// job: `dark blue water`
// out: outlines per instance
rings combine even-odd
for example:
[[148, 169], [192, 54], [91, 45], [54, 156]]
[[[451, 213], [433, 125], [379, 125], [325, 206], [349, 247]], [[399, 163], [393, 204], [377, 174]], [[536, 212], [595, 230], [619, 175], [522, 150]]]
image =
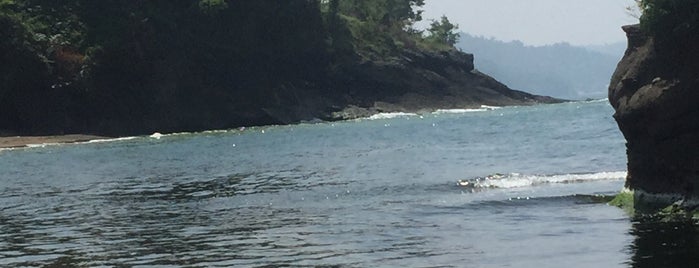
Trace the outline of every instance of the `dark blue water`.
[[[0, 151], [0, 267], [44, 266], [187, 266], [191, 267], [234, 266], [337, 266], [360, 267], [391, 266], [427, 267], [617, 267], [640, 266], [655, 258], [640, 256], [649, 249], [638, 242], [645, 241], [641, 226], [618, 208], [608, 206], [596, 196], [612, 195], [622, 189], [626, 158], [624, 141], [611, 117], [612, 110], [605, 101], [475, 111], [398, 116], [383, 119], [257, 128], [203, 133], [167, 135], [161, 138], [139, 137], [118, 141], [68, 145], [58, 145]], [[458, 186], [457, 182], [497, 173], [505, 174], [503, 178], [478, 189]]]

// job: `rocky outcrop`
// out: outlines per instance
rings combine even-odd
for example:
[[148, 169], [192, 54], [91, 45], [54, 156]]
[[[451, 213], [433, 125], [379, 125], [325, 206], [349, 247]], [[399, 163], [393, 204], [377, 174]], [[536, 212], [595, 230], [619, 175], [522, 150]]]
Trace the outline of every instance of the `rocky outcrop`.
[[696, 38], [689, 38], [683, 41], [671, 40], [659, 40], [644, 33], [638, 25], [623, 26], [629, 40], [629, 46], [625, 54], [611, 80], [609, 91], [609, 101], [616, 111], [614, 117], [627, 141], [628, 169], [627, 188], [655, 194], [668, 194], [690, 199], [699, 198], [699, 104], [699, 50], [696, 46]]
[[410, 112], [417, 113], [428, 112], [440, 109], [480, 107], [482, 105], [503, 106], [510, 105], [525, 105], [562, 102], [558, 99], [535, 95], [511, 89], [488, 75], [478, 72], [474, 67], [474, 55], [454, 50], [437, 52], [428, 52], [416, 50], [405, 50], [400, 56], [388, 61], [370, 61], [344, 66], [333, 76], [332, 83], [335, 92], [339, 92], [339, 99], [335, 99], [336, 107], [341, 109], [332, 113], [328, 119], [332, 120], [357, 118], [380, 112]]
[[[74, 0], [48, 5], [11, 0], [0, 16], [0, 62], [13, 64], [0, 64], [0, 135], [48, 135], [76, 133], [116, 136], [235, 128], [241, 126], [296, 123], [311, 120], [336, 120], [386, 111], [413, 111], [455, 107], [535, 103], [538, 97], [512, 90], [488, 77], [473, 71], [473, 57], [401, 29], [406, 21], [387, 18], [377, 22], [360, 14], [392, 12], [389, 7], [375, 4], [360, 4], [327, 9], [317, 1], [292, 1], [259, 0], [255, 1], [219, 1], [215, 8], [183, 4], [176, 1], [139, 1], [122, 4], [100, 1], [78, 4]], [[397, 13], [414, 14], [409, 5]]]
[[[534, 95], [511, 89], [492, 78], [474, 69], [473, 55], [454, 50], [444, 51], [402, 50], [396, 55], [382, 59], [369, 60], [356, 57], [340, 61], [330, 68], [324, 65], [305, 67], [313, 70], [313, 75], [291, 75], [281, 76], [264, 71], [251, 71], [250, 84], [219, 80], [226, 75], [213, 75], [164, 64], [153, 65], [151, 75], [144, 76], [143, 87], [150, 89], [142, 92], [130, 87], [130, 83], [116, 84], [106, 80], [95, 79], [95, 90], [81, 90], [76, 86], [38, 92], [33, 99], [46, 100], [49, 104], [12, 110], [0, 116], [0, 136], [27, 135], [51, 135], [71, 133], [86, 133], [104, 136], [122, 136], [232, 128], [244, 126], [283, 124], [323, 120], [330, 121], [366, 117], [383, 112], [404, 112], [419, 113], [452, 108], [474, 108], [482, 105], [501, 106], [561, 102], [557, 99]], [[24, 115], [33, 110], [37, 111], [21, 118], [20, 123], [1, 121], [13, 112]], [[124, 70], [108, 65], [102, 73], [106, 76], [121, 74]], [[67, 96], [66, 92], [90, 93], [86, 95]], [[23, 100], [14, 104], [31, 104], [33, 100]], [[15, 106], [0, 106], [0, 111], [4, 111]], [[61, 97], [46, 97], [49, 92]], [[121, 90], [105, 90], [114, 87]], [[49, 100], [61, 100], [53, 104]]]
[[[359, 60], [350, 63], [345, 62], [330, 74], [324, 90], [309, 90], [295, 86], [285, 87], [276, 91], [274, 101], [268, 104], [263, 110], [270, 119], [282, 124], [321, 119], [330, 121], [360, 118], [383, 112], [398, 112], [421, 113], [430, 112], [439, 109], [466, 108], [475, 108], [484, 105], [496, 106], [519, 105], [529, 105], [541, 103], [554, 103], [563, 101], [555, 98], [535, 95], [511, 89], [493, 78], [474, 69], [474, 55], [454, 50], [437, 52], [416, 50], [405, 50], [399, 56], [384, 60]], [[309, 84], [320, 84], [316, 81]]]

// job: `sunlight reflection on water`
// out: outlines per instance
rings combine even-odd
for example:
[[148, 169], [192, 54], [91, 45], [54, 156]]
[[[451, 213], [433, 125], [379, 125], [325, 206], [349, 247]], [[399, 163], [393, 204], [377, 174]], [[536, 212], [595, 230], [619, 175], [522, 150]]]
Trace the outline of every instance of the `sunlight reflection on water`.
[[608, 104], [598, 102], [527, 107], [515, 107], [458, 114], [448, 113], [428, 116], [285, 126], [165, 136], [158, 139], [144, 137], [122, 141], [4, 151], [0, 159], [0, 266], [135, 266], [139, 265], [204, 266], [277, 266], [290, 265], [391, 266], [560, 267], [624, 267], [645, 260], [637, 255], [646, 252], [645, 231], [617, 209], [585, 197], [589, 194], [615, 194], [624, 184], [618, 179], [582, 183], [552, 184], [469, 193], [455, 184], [457, 180], [496, 173], [518, 173], [534, 175], [611, 172], [625, 169], [624, 142], [614, 124]]

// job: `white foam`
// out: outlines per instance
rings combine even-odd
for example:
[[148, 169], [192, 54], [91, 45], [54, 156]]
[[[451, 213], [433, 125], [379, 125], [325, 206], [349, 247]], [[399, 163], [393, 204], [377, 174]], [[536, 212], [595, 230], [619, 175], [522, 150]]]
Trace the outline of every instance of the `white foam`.
[[495, 110], [503, 108], [502, 107], [483, 105], [482, 104], [480, 108], [464, 109], [441, 109], [437, 110], [432, 114], [459, 114], [475, 112], [482, 112]]
[[[227, 133], [231, 131], [232, 130], [223, 129], [219, 129], [221, 130], [209, 130], [203, 131], [200, 133], [207, 134], [214, 134]], [[240, 127], [239, 130], [242, 131], [246, 128], [244, 127]], [[194, 134], [192, 133], [185, 133], [188, 134]]]
[[490, 110], [495, 110], [503, 108], [501, 107], [495, 106], [481, 105], [482, 110], [483, 109]]
[[156, 132], [149, 136], [150, 138], [159, 139], [163, 137], [163, 134], [159, 133], [160, 132]]
[[98, 139], [90, 140], [82, 143], [90, 144], [93, 143], [103, 143], [110, 142], [125, 141], [132, 140], [137, 138], [139, 138], [134, 136], [132, 137], [124, 137], [108, 139]]
[[474, 112], [479, 112], [488, 111], [488, 110], [484, 108], [481, 108], [477, 109], [441, 109], [437, 110], [432, 114], [458, 114]]
[[498, 174], [487, 176], [483, 178], [479, 178], [468, 180], [459, 180], [457, 184], [464, 187], [480, 189], [489, 188], [516, 188], [525, 187], [543, 184], [568, 183], [575, 183], [596, 181], [605, 180], [621, 180], [625, 178], [627, 174], [624, 170], [620, 172], [604, 172], [584, 174], [539, 175], [523, 175], [515, 173], [509, 174]]
[[48, 146], [54, 146], [61, 145], [61, 143], [42, 143], [40, 144], [27, 144], [26, 147], [29, 148], [44, 148]]
[[608, 102], [608, 98], [604, 98], [600, 99], [596, 99], [585, 101], [582, 102], [586, 103], [595, 103]]
[[390, 119], [402, 117], [417, 116], [417, 114], [413, 113], [394, 112], [396, 113], [381, 113], [375, 114], [367, 118], [367, 119], [371, 120]]

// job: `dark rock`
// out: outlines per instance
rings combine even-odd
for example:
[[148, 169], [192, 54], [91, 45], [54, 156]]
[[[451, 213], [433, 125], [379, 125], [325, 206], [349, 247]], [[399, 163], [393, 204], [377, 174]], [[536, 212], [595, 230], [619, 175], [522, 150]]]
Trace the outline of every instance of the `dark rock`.
[[378, 112], [373, 109], [364, 108], [353, 105], [349, 105], [349, 106], [337, 112], [333, 112], [330, 119], [333, 120], [348, 120], [361, 118], [368, 117]]
[[476, 108], [482, 105], [500, 106], [515, 105], [526, 105], [563, 102], [559, 99], [534, 95], [511, 89], [493, 78], [474, 69], [473, 55], [454, 50], [437, 52], [432, 52], [417, 50], [404, 50], [400, 56], [381, 61], [368, 61], [344, 62], [331, 74], [327, 83], [328, 90], [311, 90], [285, 87], [274, 94], [277, 100], [263, 111], [280, 123], [293, 123], [318, 118], [326, 120], [343, 120], [361, 118], [384, 112], [399, 112], [422, 113], [430, 112], [440, 109], [463, 108]]
[[[622, 27], [629, 38], [629, 46], [611, 80], [609, 91], [609, 100], [616, 111], [614, 117], [627, 141], [628, 169], [627, 187], [633, 190], [641, 190], [649, 193], [681, 195], [690, 198], [699, 197], [699, 104], [699, 51], [695, 47], [696, 42], [684, 43], [664, 42], [660, 44], [652, 37], [645, 34], [638, 25]], [[698, 38], [689, 38], [695, 42]]]
[[[22, 135], [77, 133], [89, 133], [107, 136], [145, 135], [156, 132], [164, 133], [224, 129], [247, 126], [340, 120], [361, 118], [384, 112], [426, 113], [439, 109], [477, 108], [482, 105], [499, 106], [562, 102], [557, 99], [534, 95], [511, 89], [491, 77], [474, 70], [473, 55], [454, 50], [434, 52], [415, 49], [403, 51], [385, 60], [367, 60], [360, 57], [342, 60], [327, 71], [327, 66], [317, 66], [317, 75], [306, 77], [280, 77], [261, 71], [253, 74], [266, 76], [252, 80], [266, 83], [231, 83], [231, 90], [223, 90], [227, 84], [216, 79], [227, 75], [211, 77], [207, 74], [192, 74], [164, 63], [145, 70], [153, 70], [154, 75], [143, 75], [144, 81], [111, 84], [120, 77], [104, 80], [95, 80], [94, 87], [103, 90], [72, 90], [78, 93], [89, 92], [84, 96], [63, 96], [66, 111], [49, 112], [61, 118], [47, 122], [40, 118], [29, 120], [26, 127], [16, 127], [0, 120], [0, 133], [12, 133]], [[106, 75], [120, 74], [121, 69], [109, 69], [101, 71]], [[143, 84], [150, 91], [139, 91], [129, 83]], [[43, 93], [37, 99], [58, 100]], [[51, 122], [56, 122], [54, 128], [47, 128]], [[0, 111], [7, 110], [9, 106], [1, 106]], [[32, 103], [28, 100], [20, 103]]]
[[[344, 66], [332, 77], [332, 86], [341, 98], [336, 101], [343, 107], [356, 106], [365, 109], [360, 113], [354, 108], [344, 111], [354, 115], [381, 112], [425, 112], [439, 109], [480, 107], [482, 105], [503, 106], [510, 105], [528, 105], [540, 103], [553, 103], [563, 101], [553, 98], [534, 95], [511, 89], [489, 76], [474, 70], [473, 55], [455, 51], [429, 52], [414, 50], [407, 50], [399, 57], [389, 61], [363, 62]], [[339, 118], [353, 118], [353, 116]]]

